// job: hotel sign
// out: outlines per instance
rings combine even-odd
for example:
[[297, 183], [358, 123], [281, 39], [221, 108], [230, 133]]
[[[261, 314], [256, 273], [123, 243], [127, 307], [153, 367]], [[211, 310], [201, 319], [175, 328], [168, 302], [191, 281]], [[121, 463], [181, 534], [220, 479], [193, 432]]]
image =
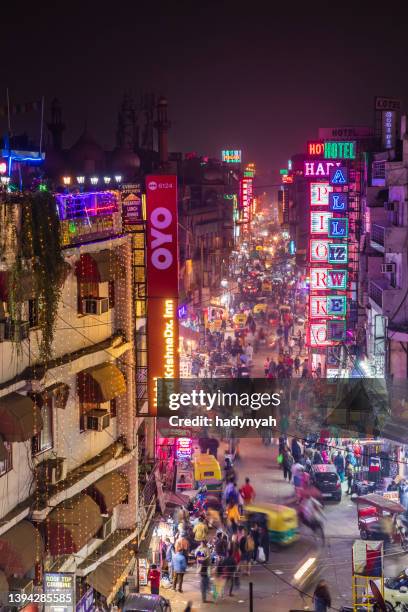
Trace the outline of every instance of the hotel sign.
[[340, 166], [341, 162], [330, 161], [322, 160], [314, 160], [310, 161], [304, 161], [304, 176], [312, 178], [313, 177], [320, 177], [322, 178], [329, 177], [330, 171], [333, 168]]
[[333, 187], [327, 182], [310, 182], [310, 204], [313, 206], [328, 206], [329, 202], [329, 194], [333, 191]]

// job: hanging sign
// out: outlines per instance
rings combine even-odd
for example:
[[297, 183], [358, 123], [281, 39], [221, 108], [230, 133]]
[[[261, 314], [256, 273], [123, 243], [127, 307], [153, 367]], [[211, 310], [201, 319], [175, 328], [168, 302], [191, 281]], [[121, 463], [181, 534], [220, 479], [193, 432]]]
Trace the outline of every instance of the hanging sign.
[[327, 212], [322, 212], [312, 211], [310, 214], [310, 230], [311, 234], [328, 234], [328, 222], [331, 217], [331, 213]]
[[329, 183], [325, 182], [317, 183], [319, 182], [310, 182], [310, 204], [313, 206], [328, 206], [329, 200], [329, 195], [333, 188]]
[[347, 193], [341, 192], [330, 192], [329, 195], [329, 210], [335, 212], [344, 212], [348, 210], [348, 197]]

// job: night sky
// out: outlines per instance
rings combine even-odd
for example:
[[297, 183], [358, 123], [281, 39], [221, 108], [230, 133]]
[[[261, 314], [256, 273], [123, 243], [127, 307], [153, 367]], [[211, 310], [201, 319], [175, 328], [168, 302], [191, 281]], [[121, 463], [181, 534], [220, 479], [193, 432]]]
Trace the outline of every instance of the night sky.
[[[373, 117], [373, 99], [375, 95], [402, 97], [404, 109], [408, 100], [408, 37], [402, 2], [394, 2], [390, 11], [385, 3], [375, 9], [373, 3], [362, 5], [358, 16], [352, 8], [354, 3], [303, 3], [303, 8], [296, 9], [297, 3], [282, 3], [277, 10], [274, 2], [199, 2], [195, 1], [135, 2], [98, 3], [85, 0], [81, 3], [64, 1], [51, 10], [40, 3], [15, 2], [14, 7], [2, 8], [1, 22], [2, 54], [1, 80], [3, 91], [8, 85], [14, 102], [24, 102], [44, 96], [48, 104], [55, 95], [61, 100], [67, 128], [64, 144], [70, 145], [77, 139], [86, 120], [91, 133], [106, 147], [114, 147], [117, 111], [124, 91], [130, 89], [138, 100], [141, 91], [152, 91], [168, 96], [171, 125], [170, 150], [219, 156], [221, 148], [242, 148], [245, 161], [254, 161], [263, 172], [277, 171], [293, 153], [303, 151], [305, 140], [315, 137], [318, 127], [371, 124]], [[16, 132], [31, 120], [18, 118], [13, 125]], [[0, 127], [4, 131], [6, 121], [0, 117]]]

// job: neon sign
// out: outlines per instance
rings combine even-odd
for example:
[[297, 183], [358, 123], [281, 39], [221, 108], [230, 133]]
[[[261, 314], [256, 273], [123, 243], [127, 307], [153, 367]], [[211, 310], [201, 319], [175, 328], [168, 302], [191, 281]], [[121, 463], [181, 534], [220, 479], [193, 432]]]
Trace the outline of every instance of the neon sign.
[[312, 142], [308, 142], [307, 145], [307, 154], [311, 156], [318, 156], [322, 157], [324, 154], [324, 143], [321, 141], [316, 141]]
[[319, 182], [310, 182], [310, 204], [313, 206], [328, 206], [329, 200], [329, 195], [333, 188], [329, 183], [325, 182], [317, 183]]
[[328, 205], [330, 211], [337, 212], [344, 212], [348, 210], [348, 197], [347, 193], [341, 192], [330, 192], [329, 195], [329, 201]]
[[323, 290], [332, 289], [345, 290], [347, 287], [347, 270], [342, 269], [340, 270], [328, 268], [312, 268], [310, 271], [310, 286], [312, 290]]
[[327, 301], [326, 296], [315, 295], [311, 295], [309, 305], [310, 303], [309, 312], [311, 318], [321, 318], [327, 316]]
[[92, 192], [72, 194], [57, 194], [56, 197], [60, 220], [73, 219], [84, 217], [90, 217], [108, 215], [118, 212], [118, 201], [117, 194], [111, 191], [106, 191], [102, 192]]
[[346, 316], [347, 312], [347, 299], [345, 295], [342, 296], [338, 295], [328, 295], [327, 298], [327, 314], [334, 316]]
[[240, 150], [223, 150], [222, 153], [222, 161], [226, 163], [241, 163], [242, 159], [242, 151]]
[[282, 178], [282, 183], [285, 184], [292, 184], [294, 181], [294, 179], [292, 175], [283, 175]]
[[335, 168], [341, 165], [341, 162], [327, 161], [314, 161], [304, 161], [304, 176], [311, 177], [328, 177], [332, 168]]
[[328, 252], [329, 240], [322, 240], [316, 239], [310, 241], [310, 258], [311, 262], [328, 262]]
[[326, 320], [325, 322], [313, 323], [310, 324], [309, 333], [309, 340], [310, 346], [317, 347], [324, 346], [328, 346], [333, 342], [328, 339]]
[[312, 268], [310, 271], [310, 286], [311, 290], [327, 290], [328, 286], [327, 285], [327, 272], [328, 272], [327, 268]]
[[327, 287], [331, 289], [338, 289], [345, 290], [347, 287], [347, 270], [341, 270], [327, 269]]
[[328, 224], [331, 217], [331, 213], [327, 212], [318, 212], [312, 211], [310, 219], [310, 228], [311, 234], [328, 234]]
[[311, 318], [336, 317], [341, 317], [346, 316], [347, 310], [347, 300], [346, 296], [332, 295], [324, 296], [326, 295], [315, 295], [311, 294], [309, 302], [310, 306], [309, 310]]
[[331, 238], [344, 238], [348, 237], [348, 218], [330, 218], [328, 222], [328, 236]]
[[356, 158], [356, 141], [325, 141], [324, 146], [324, 157], [327, 159], [349, 159], [351, 160]]
[[249, 221], [250, 208], [252, 200], [253, 194], [253, 178], [242, 178], [240, 181], [240, 200], [242, 211], [242, 223], [248, 223]]
[[331, 185], [336, 185], [343, 186], [348, 183], [348, 169], [343, 166], [335, 168], [331, 168], [329, 172], [329, 181]]
[[327, 261], [330, 263], [339, 264], [343, 264], [348, 262], [348, 244], [337, 244], [330, 243], [328, 246], [328, 252]]

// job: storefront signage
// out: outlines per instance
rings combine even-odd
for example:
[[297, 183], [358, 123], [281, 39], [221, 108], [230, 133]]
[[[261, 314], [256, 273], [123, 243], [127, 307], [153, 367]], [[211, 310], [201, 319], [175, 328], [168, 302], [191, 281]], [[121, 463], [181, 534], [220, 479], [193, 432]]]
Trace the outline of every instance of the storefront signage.
[[335, 168], [331, 168], [329, 172], [329, 181], [331, 185], [342, 186], [346, 185], [348, 182], [348, 169], [344, 166]]
[[44, 575], [44, 594], [51, 594], [56, 605], [47, 605], [47, 609], [51, 612], [72, 612], [75, 608], [75, 576], [73, 573], [47, 572]]
[[318, 133], [319, 139], [324, 140], [354, 140], [363, 140], [373, 136], [373, 128], [364, 126], [345, 126], [339, 127], [319, 128]]
[[341, 165], [341, 162], [328, 161], [322, 160], [316, 160], [312, 161], [304, 161], [304, 176], [309, 177], [322, 177], [320, 178], [328, 177], [332, 168], [335, 168]]
[[356, 141], [326, 141], [324, 144], [324, 157], [327, 159], [347, 159], [351, 160], [356, 158]]
[[382, 113], [382, 144], [385, 149], [389, 149], [393, 148], [395, 144], [396, 122], [396, 113], [393, 111], [386, 111]]
[[190, 461], [192, 456], [192, 442], [191, 438], [178, 438], [176, 441], [176, 459], [179, 461]]
[[310, 156], [324, 157], [324, 142], [320, 141], [309, 141], [307, 144], [307, 154]]
[[328, 262], [328, 249], [329, 241], [327, 240], [315, 239], [310, 241], [310, 262]]
[[179, 356], [178, 352], [179, 342], [177, 311], [178, 291], [178, 255], [177, 232], [177, 177], [173, 175], [151, 175], [146, 177], [147, 252], [148, 310], [148, 368], [149, 414], [153, 415], [157, 414], [157, 378], [177, 379], [179, 372]]
[[311, 323], [309, 327], [309, 343], [311, 347], [320, 347], [327, 346], [331, 344], [331, 342], [328, 338], [327, 333], [327, 326], [326, 321], [316, 323]]
[[330, 192], [329, 195], [329, 210], [335, 212], [344, 212], [348, 210], [348, 197], [347, 193], [339, 192]]
[[401, 111], [401, 100], [399, 99], [383, 97], [375, 97], [375, 109], [382, 111]]
[[348, 262], [348, 243], [342, 244], [337, 244], [330, 243], [328, 247], [328, 260], [327, 258], [328, 263], [339, 264], [343, 264]]
[[333, 238], [348, 238], [348, 218], [330, 218], [328, 222], [328, 237]]
[[319, 182], [310, 182], [310, 204], [313, 206], [328, 206], [330, 192], [334, 189], [329, 183], [325, 182], [317, 183]]
[[242, 151], [240, 150], [223, 150], [222, 153], [222, 161], [226, 163], [241, 163], [242, 159]]
[[249, 223], [250, 213], [250, 208], [253, 196], [253, 179], [248, 177], [240, 179], [240, 200], [241, 214], [242, 222], [245, 224]]
[[312, 211], [310, 214], [310, 228], [311, 234], [328, 234], [328, 222], [331, 217], [331, 213], [325, 212], [318, 212]]
[[340, 270], [324, 268], [312, 268], [310, 271], [310, 285], [311, 289], [322, 290], [332, 289], [345, 290], [347, 286], [347, 270]]
[[122, 220], [124, 230], [131, 231], [138, 225], [143, 218], [142, 207], [142, 203], [141, 184], [133, 184], [135, 185], [124, 186], [121, 192]]
[[336, 295], [312, 295], [310, 297], [310, 316], [313, 318], [334, 317], [333, 316], [339, 317], [346, 316], [347, 308], [347, 300], [346, 296]]

